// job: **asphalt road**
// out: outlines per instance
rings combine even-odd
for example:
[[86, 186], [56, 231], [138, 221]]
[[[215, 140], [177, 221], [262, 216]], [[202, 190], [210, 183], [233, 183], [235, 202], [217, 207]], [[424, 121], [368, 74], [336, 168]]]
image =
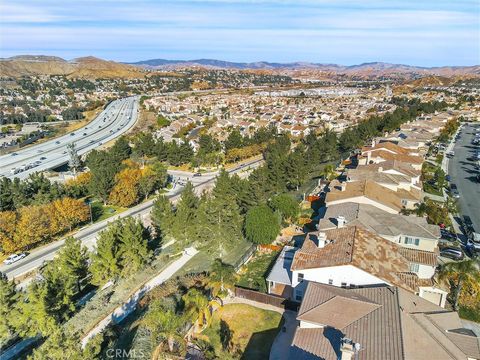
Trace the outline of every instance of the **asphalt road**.
[[470, 216], [477, 232], [480, 232], [480, 185], [474, 178], [480, 172], [474, 168], [475, 162], [467, 159], [475, 155], [475, 151], [480, 147], [470, 144], [475, 134], [475, 128], [480, 130], [477, 126], [465, 125], [460, 132], [460, 139], [455, 143], [454, 148], [455, 156], [448, 161], [448, 172], [451, 178], [451, 182], [457, 185], [460, 195], [458, 200], [461, 214]]
[[[31, 251], [27, 257], [11, 265], [0, 265], [0, 272], [4, 273], [10, 279], [17, 277], [30, 272], [41, 266], [43, 262], [54, 258], [55, 254], [64, 244], [64, 239], [62, 239]], [[99, 232], [105, 229], [109, 223], [117, 219], [133, 216], [143, 219], [150, 213], [154, 200], [150, 200], [140, 204], [106, 220], [85, 227], [81, 229], [73, 235], [76, 238], [80, 239], [87, 248], [93, 249]], [[218, 172], [210, 173], [194, 178], [193, 173], [181, 172], [175, 172], [184, 175], [190, 174], [189, 179], [195, 179], [194, 185], [196, 194], [200, 194], [213, 185]], [[240, 176], [248, 173], [248, 170], [259, 166], [263, 160], [252, 160], [228, 171], [231, 174], [236, 173]], [[183, 186], [178, 186], [165, 195], [173, 202], [175, 203], [183, 190]]]
[[[129, 130], [136, 123], [138, 112], [138, 96], [116, 100], [111, 103], [92, 121], [84, 127], [58, 138], [17, 151], [14, 153], [0, 156], [0, 175], [11, 178], [16, 177], [24, 179], [34, 172], [48, 170], [62, 165], [68, 162], [69, 156], [67, 150], [67, 144], [74, 143], [78, 154], [82, 155], [91, 150], [99, 147], [103, 144], [119, 136]], [[25, 170], [26, 166], [36, 162], [40, 165]]]

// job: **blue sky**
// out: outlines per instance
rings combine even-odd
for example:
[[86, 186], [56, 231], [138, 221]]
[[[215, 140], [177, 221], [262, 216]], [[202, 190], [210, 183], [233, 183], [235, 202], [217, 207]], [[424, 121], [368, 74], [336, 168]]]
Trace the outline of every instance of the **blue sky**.
[[258, 61], [262, 60], [279, 62], [302, 61], [351, 65], [371, 61], [381, 61], [426, 66], [480, 64], [480, 1], [475, 0], [266, 0], [155, 1], [151, 0], [65, 0], [61, 1], [41, 0], [0, 0], [0, 57], [22, 54], [36, 54], [57, 55], [68, 59], [89, 55], [120, 61], [133, 61], [156, 58], [179, 59], [211, 58], [233, 61]]

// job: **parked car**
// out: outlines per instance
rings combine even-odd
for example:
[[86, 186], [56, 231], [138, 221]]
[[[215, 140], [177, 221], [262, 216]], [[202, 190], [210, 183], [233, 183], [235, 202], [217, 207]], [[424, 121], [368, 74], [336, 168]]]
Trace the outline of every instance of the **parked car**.
[[467, 235], [471, 236], [469, 235], [475, 232], [475, 231], [473, 223], [470, 217], [466, 215], [464, 215], [462, 220], [463, 224], [464, 231]]
[[202, 174], [200, 173], [194, 173], [193, 176], [196, 177], [202, 176]]
[[20, 254], [13, 254], [8, 257], [4, 260], [4, 264], [7, 265], [13, 264], [14, 263], [26, 257], [27, 255], [26, 253], [22, 253]]
[[451, 181], [451, 179], [450, 175], [446, 175], [445, 178], [446, 181], [449, 182]]
[[464, 258], [464, 254], [462, 250], [459, 248], [449, 247], [445, 247], [440, 250], [440, 255], [443, 257], [449, 258], [453, 260], [461, 260]]
[[451, 196], [453, 196], [455, 198], [460, 198], [460, 193], [459, 195], [458, 189], [456, 185], [456, 184], [451, 183], [453, 184], [450, 184], [450, 192]]

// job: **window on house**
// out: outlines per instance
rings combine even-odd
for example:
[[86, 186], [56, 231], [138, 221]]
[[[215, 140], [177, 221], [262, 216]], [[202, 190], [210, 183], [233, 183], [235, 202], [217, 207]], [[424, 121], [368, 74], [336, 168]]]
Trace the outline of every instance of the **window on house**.
[[329, 285], [333, 285], [333, 279], [329, 279], [328, 282]]
[[346, 288], [347, 287], [347, 283], [346, 282], [342, 282], [341, 285], [342, 288]]
[[419, 238], [407, 237], [406, 235], [404, 242], [405, 244], [414, 245], [418, 246], [420, 241], [420, 239]]
[[355, 288], [358, 287], [354, 284], [350, 284], [350, 288]]
[[304, 277], [304, 274], [302, 273], [298, 273], [297, 277], [297, 281], [299, 282], [303, 281]]
[[411, 263], [410, 266], [410, 271], [416, 273], [419, 271], [419, 264], [415, 263]]

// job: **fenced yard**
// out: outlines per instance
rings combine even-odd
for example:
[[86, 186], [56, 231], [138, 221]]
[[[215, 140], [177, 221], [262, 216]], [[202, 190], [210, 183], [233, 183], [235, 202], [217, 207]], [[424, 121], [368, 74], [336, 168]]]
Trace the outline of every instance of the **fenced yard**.
[[269, 305], [287, 310], [298, 311], [300, 303], [286, 299], [280, 296], [263, 293], [255, 290], [235, 286], [235, 296], [237, 297], [246, 299]]

